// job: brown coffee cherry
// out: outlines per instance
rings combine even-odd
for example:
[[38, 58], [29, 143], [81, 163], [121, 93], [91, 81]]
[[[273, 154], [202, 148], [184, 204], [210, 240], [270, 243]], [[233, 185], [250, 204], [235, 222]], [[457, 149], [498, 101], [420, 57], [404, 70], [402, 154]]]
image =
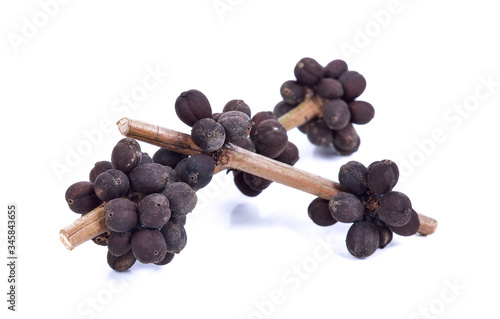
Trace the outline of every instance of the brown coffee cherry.
[[344, 128], [340, 130], [334, 131], [333, 138], [333, 144], [336, 149], [343, 155], [349, 155], [357, 151], [360, 145], [360, 140], [359, 136], [354, 128], [350, 122]]
[[351, 117], [351, 122], [357, 124], [366, 124], [371, 121], [374, 117], [375, 112], [374, 108], [370, 103], [363, 101], [352, 101], [348, 104]]
[[284, 100], [288, 105], [295, 106], [301, 103], [305, 99], [306, 90], [304, 86], [296, 81], [291, 80], [284, 82], [280, 88], [280, 93]]
[[102, 202], [95, 193], [94, 188], [94, 184], [90, 182], [85, 181], [81, 181], [73, 184], [68, 187], [65, 194], [65, 198], [70, 210], [76, 213], [83, 214], [87, 213], [99, 206]]
[[285, 114], [289, 112], [296, 107], [294, 106], [289, 104], [288, 105], [284, 99], [274, 106], [273, 112], [278, 118]]
[[132, 251], [136, 259], [145, 264], [150, 263], [158, 263], [162, 261], [165, 257], [167, 252], [167, 246], [164, 238], [162, 234], [159, 230], [146, 228], [143, 228], [138, 230], [133, 233], [131, 243]]
[[195, 192], [202, 188], [208, 185], [211, 180], [213, 176], [215, 167], [215, 163], [213, 159], [210, 155], [203, 153], [200, 153], [193, 155], [186, 159], [185, 165], [180, 175], [181, 181], [188, 184]]
[[98, 175], [108, 170], [113, 168], [111, 162], [109, 161], [97, 161], [89, 174], [89, 181], [92, 183], [94, 183]]
[[332, 130], [340, 130], [347, 126], [350, 120], [351, 115], [349, 109], [348, 105], [341, 99], [334, 99], [325, 103], [323, 111], [323, 119], [326, 125]]
[[183, 159], [187, 158], [188, 156], [183, 154], [172, 151], [162, 148], [160, 148], [154, 153], [153, 158], [153, 162], [160, 164], [164, 166], [168, 166], [173, 168]]
[[147, 194], [156, 193], [162, 190], [167, 184], [170, 178], [169, 172], [163, 165], [156, 163], [150, 163], [148, 164], [140, 165], [132, 170], [129, 175], [130, 185], [133, 191], [140, 192]]
[[212, 119], [216, 121], [218, 121], [219, 118], [222, 114], [222, 112], [218, 113], [213, 113], [212, 115]]
[[176, 254], [169, 253], [167, 252], [163, 260], [159, 262], [153, 264], [161, 266], [166, 265], [172, 261], [175, 255]]
[[172, 216], [179, 216], [184, 215], [190, 212], [195, 208], [197, 201], [197, 196], [194, 190], [187, 184], [183, 182], [178, 182], [169, 184], [160, 192], [168, 199]]
[[269, 111], [262, 111], [255, 114], [252, 119], [252, 128], [250, 132], [250, 137], [254, 135], [256, 129], [261, 122], [265, 120], [272, 119], [278, 120], [278, 118], [273, 112]]
[[142, 155], [141, 149], [139, 144], [136, 140], [127, 137], [120, 140], [114, 147], [111, 156], [111, 161], [113, 168], [118, 169], [127, 174], [132, 171], [132, 169], [139, 165], [141, 161]]
[[350, 161], [340, 167], [339, 174], [338, 176], [341, 187], [344, 192], [351, 193], [355, 195], [360, 196], [366, 192], [368, 185], [368, 170], [362, 163], [355, 161]]
[[390, 227], [393, 232], [401, 236], [409, 236], [413, 235], [417, 233], [420, 226], [420, 222], [418, 216], [418, 215], [412, 208], [411, 212], [411, 216], [409, 222], [404, 225], [399, 227], [393, 226]]
[[245, 172], [243, 172], [243, 179], [245, 182], [252, 190], [257, 191], [262, 191], [268, 187], [269, 187], [272, 182], [271, 180], [268, 180], [258, 176]]
[[343, 99], [347, 101], [352, 101], [363, 93], [366, 87], [366, 81], [364, 77], [359, 73], [355, 71], [346, 71], [340, 76], [338, 80], [342, 85], [344, 93]]
[[380, 205], [377, 211], [378, 215], [382, 221], [391, 227], [400, 227], [406, 225], [410, 220], [412, 213], [412, 208], [410, 199], [404, 194], [400, 192], [391, 191], [383, 195], [380, 201]]
[[384, 248], [392, 241], [393, 237], [393, 231], [383, 222], [378, 218], [375, 218], [372, 220], [378, 229], [379, 233], [379, 248]]
[[323, 226], [330, 226], [338, 222], [333, 217], [329, 209], [329, 201], [318, 197], [312, 201], [308, 207], [308, 214], [310, 218], [316, 225]]
[[289, 165], [292, 166], [299, 160], [299, 153], [298, 149], [295, 144], [291, 143], [293, 142], [288, 141], [286, 147], [277, 157], [273, 158], [278, 161]]
[[226, 137], [225, 141], [228, 143], [232, 143], [247, 138], [251, 130], [252, 126], [252, 122], [249, 116], [243, 112], [237, 111], [226, 111], [219, 117], [218, 122], [225, 130]]
[[248, 151], [253, 152], [255, 153], [256, 151], [255, 145], [254, 144], [251, 139], [252, 138], [247, 137], [247, 138], [241, 140], [234, 143], [235, 145], [240, 147]]
[[249, 106], [242, 100], [238, 99], [235, 99], [230, 101], [223, 107], [223, 112], [234, 111], [239, 111], [245, 113], [250, 119], [251, 117], [251, 110]]
[[315, 145], [320, 146], [326, 146], [330, 145], [333, 141], [333, 135], [332, 130], [328, 127], [323, 119], [318, 118], [310, 121], [307, 126], [307, 136], [310, 142]]
[[332, 61], [325, 66], [323, 70], [323, 76], [329, 78], [338, 79], [344, 72], [348, 70], [348, 66], [346, 62], [342, 60], [338, 59]]
[[128, 193], [130, 185], [129, 180], [126, 174], [120, 170], [116, 169], [110, 169], [97, 176], [94, 185], [94, 190], [96, 194], [102, 201], [106, 202], [113, 199], [125, 196]]
[[136, 261], [136, 259], [131, 250], [126, 253], [120, 256], [115, 256], [108, 251], [107, 256], [107, 262], [110, 267], [114, 270], [120, 272], [126, 271], [132, 267]]
[[334, 79], [330, 78], [324, 78], [319, 81], [319, 82], [316, 87], [315, 91], [317, 95], [323, 98], [328, 99], [337, 99], [342, 97], [344, 93], [343, 90], [341, 83]]
[[298, 82], [306, 85], [313, 86], [317, 84], [322, 77], [323, 71], [323, 67], [315, 60], [309, 57], [305, 57], [300, 60], [296, 65], [294, 70], [294, 74]]
[[128, 199], [124, 198], [116, 198], [118, 199], [113, 199], [106, 203], [104, 207], [105, 225], [111, 230], [115, 232], [126, 232], [130, 231], [136, 227], [139, 221], [137, 212], [137, 208], [135, 204]]
[[346, 245], [349, 252], [354, 256], [360, 258], [364, 258], [369, 256], [373, 254], [379, 246], [380, 237], [378, 229], [371, 221], [360, 221], [352, 224], [347, 234], [346, 239]]
[[367, 179], [367, 185], [375, 194], [380, 195], [384, 194], [392, 190], [392, 189], [396, 184], [398, 180], [399, 176], [399, 170], [396, 164], [389, 160], [385, 160], [372, 163], [368, 168], [369, 171]]
[[125, 254], [131, 250], [131, 242], [132, 232], [111, 232], [108, 239], [108, 250], [112, 255], [116, 256], [120, 256]]
[[216, 151], [222, 147], [225, 141], [226, 137], [226, 133], [224, 127], [220, 124], [211, 118], [203, 118], [195, 123], [192, 128], [191, 133], [191, 137], [194, 143], [203, 150], [208, 152], [212, 152]]
[[135, 192], [131, 190], [130, 189], [128, 195], [127, 193], [127, 198], [133, 202], [137, 205], [139, 204], [139, 202], [148, 194], [141, 193], [143, 192]]
[[92, 237], [92, 242], [99, 246], [107, 246], [108, 244], [109, 237], [111, 233], [111, 231], [107, 231], [93, 238]]
[[251, 197], [255, 197], [259, 195], [262, 191], [256, 191], [250, 188], [250, 186], [246, 184], [246, 183], [243, 178], [243, 172], [241, 171], [234, 171], [234, 183], [235, 185], [241, 193], [247, 196]]
[[251, 137], [254, 144], [258, 153], [267, 157], [272, 158], [276, 157], [282, 153], [286, 147], [288, 140], [287, 132], [283, 125], [277, 120], [273, 119], [268, 119], [270, 120], [265, 120], [258, 124], [257, 128], [255, 129], [254, 133]]
[[167, 247], [167, 253], [179, 253], [185, 246], [187, 241], [187, 237], [186, 232], [182, 224], [175, 219], [170, 219], [160, 230], [165, 240]]
[[148, 153], [144, 152], [142, 152], [141, 160], [139, 164], [140, 165], [149, 163], [153, 163], [154, 162], [153, 160]]
[[185, 215], [173, 215], [172, 214], [171, 219], [174, 219], [178, 221], [181, 225], [185, 226], [187, 218], [187, 216]]
[[146, 196], [140, 201], [137, 207], [139, 214], [139, 220], [142, 225], [149, 228], [155, 228], [159, 229], [167, 223], [171, 216], [170, 204], [167, 197], [162, 194], [158, 193], [154, 193]]
[[356, 222], [362, 219], [364, 215], [364, 207], [360, 200], [354, 195], [349, 193], [343, 192], [339, 192], [332, 197], [329, 202], [329, 208], [333, 218], [339, 222], [348, 223]]
[[206, 96], [202, 92], [192, 89], [194, 90], [190, 90], [182, 92], [175, 102], [175, 109], [176, 113], [180, 120], [186, 124], [191, 127], [199, 120], [203, 118], [212, 118], [212, 110], [209, 102]]

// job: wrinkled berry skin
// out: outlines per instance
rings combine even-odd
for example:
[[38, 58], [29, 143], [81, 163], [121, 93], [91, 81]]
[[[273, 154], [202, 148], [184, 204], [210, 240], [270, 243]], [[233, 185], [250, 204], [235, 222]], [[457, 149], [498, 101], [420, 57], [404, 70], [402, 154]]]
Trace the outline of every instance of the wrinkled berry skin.
[[106, 226], [111, 230], [115, 232], [126, 232], [130, 231], [136, 227], [138, 223], [138, 219], [137, 208], [135, 204], [128, 199], [124, 198], [116, 198], [118, 199], [113, 199], [106, 203], [104, 207], [104, 213]]
[[368, 170], [362, 163], [355, 161], [351, 161], [343, 165], [342, 165], [339, 171], [339, 180], [342, 190], [349, 193], [359, 196], [363, 195], [366, 191], [368, 186]]
[[347, 234], [346, 239], [346, 245], [349, 252], [354, 256], [360, 258], [364, 258], [369, 256], [373, 254], [379, 246], [380, 237], [379, 232], [377, 226], [369, 221], [360, 221], [352, 224]]
[[243, 112], [237, 111], [229, 111], [221, 114], [217, 122], [224, 128], [226, 136], [225, 142], [230, 143], [234, 143], [247, 138], [252, 128], [252, 122], [249, 116]]
[[119, 141], [114, 147], [112, 151], [111, 157], [111, 161], [113, 168], [120, 170], [126, 174], [128, 174], [134, 168], [140, 164], [142, 158], [142, 154], [140, 146], [138, 142], [134, 139], [126, 137]]
[[296, 81], [290, 80], [283, 83], [280, 89], [280, 93], [284, 100], [288, 105], [295, 106], [299, 104], [304, 100], [306, 92], [305, 87]]
[[126, 195], [129, 191], [130, 183], [127, 175], [120, 170], [116, 169], [110, 169], [97, 176], [94, 185], [94, 189], [96, 194], [102, 201], [106, 202], [112, 199], [121, 197]]
[[175, 109], [176, 113], [180, 120], [186, 124], [191, 127], [199, 120], [203, 118], [212, 118], [212, 111], [211, 106], [206, 96], [201, 92], [197, 90], [192, 89], [187, 91], [182, 92], [175, 102]]
[[95, 163], [94, 168], [93, 167], [89, 174], [89, 181], [93, 183], [94, 183], [98, 175], [108, 170], [113, 168], [111, 162], [109, 161], [100, 161]]
[[392, 189], [396, 184], [398, 180], [399, 176], [399, 170], [396, 164], [389, 160], [385, 160], [372, 163], [368, 168], [369, 171], [367, 179], [367, 185], [375, 194], [380, 195], [384, 194], [392, 190]]
[[174, 216], [184, 215], [192, 211], [195, 207], [197, 203], [197, 196], [195, 191], [187, 184], [183, 182], [178, 182], [167, 185], [161, 192], [169, 200], [170, 208], [173, 217]]
[[274, 158], [281, 154], [285, 149], [287, 145], [288, 140], [287, 131], [279, 121], [274, 119], [271, 119], [260, 122], [251, 137], [254, 144], [258, 153], [262, 155], [266, 156], [270, 158]]
[[206, 154], [202, 153], [198, 153], [186, 159], [185, 165], [181, 172], [180, 177], [181, 181], [188, 184], [195, 192], [202, 188], [208, 185], [211, 180], [212, 179], [215, 167], [215, 163], [212, 157]]
[[161, 191], [167, 184], [169, 180], [170, 175], [168, 170], [163, 165], [156, 163], [149, 163], [135, 167], [129, 175], [130, 184], [133, 191], [139, 192], [147, 194], [156, 193]]
[[73, 184], [68, 188], [65, 194], [66, 201], [70, 209], [74, 212], [80, 214], [84, 214], [89, 212], [100, 205], [102, 202], [95, 193], [94, 188], [94, 184], [90, 182], [85, 181], [81, 181]]
[[294, 74], [298, 82], [306, 85], [313, 86], [317, 84], [322, 77], [323, 71], [323, 67], [315, 60], [309, 57], [305, 57], [300, 60], [296, 65], [294, 70]]
[[251, 118], [251, 110], [249, 106], [242, 100], [238, 99], [235, 99], [230, 101], [223, 107], [223, 112], [234, 111], [239, 111], [244, 113], [249, 117]]
[[193, 142], [199, 147], [203, 150], [207, 152], [212, 152], [216, 151], [222, 147], [226, 139], [226, 132], [223, 126], [211, 118], [203, 118], [195, 123], [192, 128], [191, 133], [191, 137]]

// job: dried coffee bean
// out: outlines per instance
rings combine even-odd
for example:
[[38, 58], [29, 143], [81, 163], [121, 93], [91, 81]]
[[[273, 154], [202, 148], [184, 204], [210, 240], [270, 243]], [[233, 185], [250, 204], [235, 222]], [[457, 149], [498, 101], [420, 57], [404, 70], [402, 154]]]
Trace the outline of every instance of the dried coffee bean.
[[417, 213], [412, 209], [411, 212], [411, 216], [409, 222], [404, 225], [399, 227], [393, 226], [390, 227], [393, 232], [401, 236], [409, 236], [413, 235], [417, 233], [420, 226], [420, 223], [419, 218]]
[[360, 196], [366, 192], [368, 185], [368, 169], [364, 165], [359, 162], [355, 161], [351, 161], [341, 166], [338, 177], [342, 190], [345, 192], [351, 193], [355, 195]]
[[128, 195], [127, 193], [127, 198], [133, 202], [137, 205], [138, 205], [141, 200], [146, 196], [146, 194], [141, 192], [135, 192], [131, 190], [130, 189]]
[[410, 199], [404, 194], [400, 192], [391, 191], [383, 195], [380, 201], [380, 205], [377, 211], [378, 215], [382, 221], [391, 227], [400, 227], [406, 225], [410, 220], [412, 213], [412, 208]]
[[360, 145], [360, 138], [352, 124], [348, 123], [344, 128], [340, 130], [334, 131], [333, 138], [333, 144], [336, 149], [343, 155], [349, 155], [357, 151]]
[[111, 162], [107, 161], [99, 161], [95, 163], [94, 168], [93, 167], [89, 174], [89, 181], [92, 183], [94, 183], [98, 175], [108, 170], [113, 168]]
[[115, 256], [108, 251], [107, 256], [107, 261], [109, 266], [114, 270], [120, 272], [130, 269], [134, 264], [136, 261], [136, 259], [131, 250], [130, 251], [120, 256]]
[[278, 118], [285, 114], [289, 112], [293, 109], [295, 108], [295, 106], [288, 104], [284, 99], [274, 106], [273, 112]]
[[116, 256], [120, 256], [125, 254], [131, 250], [131, 242], [132, 232], [111, 232], [108, 241], [108, 250], [112, 255]]
[[167, 253], [179, 253], [185, 246], [187, 241], [187, 237], [186, 232], [182, 224], [175, 219], [171, 219], [161, 228], [161, 232], [165, 240], [167, 247]]
[[139, 164], [140, 165], [149, 163], [153, 163], [154, 162], [153, 160], [148, 153], [144, 152], [142, 152], [141, 160]]
[[347, 101], [352, 101], [363, 93], [366, 87], [366, 81], [364, 77], [359, 73], [355, 71], [346, 71], [340, 76], [338, 80], [342, 85], [344, 92], [343, 99]]
[[240, 147], [248, 151], [256, 153], [256, 150], [255, 146], [251, 139], [250, 137], [243, 139], [234, 143], [235, 145]]
[[316, 87], [315, 91], [317, 95], [323, 98], [328, 99], [337, 99], [343, 96], [344, 92], [341, 83], [334, 79], [330, 78], [324, 78], [319, 81], [319, 82]]
[[161, 148], [157, 150], [153, 156], [153, 160], [154, 162], [165, 166], [174, 167], [183, 159], [187, 158], [189, 156], [179, 153], [175, 152], [162, 148]]
[[362, 219], [364, 215], [364, 207], [360, 200], [354, 195], [349, 193], [343, 192], [339, 192], [332, 197], [329, 202], [329, 208], [333, 218], [339, 222], [348, 223], [356, 222]]
[[94, 189], [96, 194], [102, 201], [106, 202], [112, 199], [121, 197], [125, 196], [128, 192], [130, 186], [129, 179], [125, 173], [120, 170], [116, 169], [110, 169], [98, 175], [94, 184]]
[[221, 113], [213, 113], [212, 115], [212, 119], [216, 121], [218, 121], [219, 117], [223, 114]]
[[293, 142], [288, 141], [287, 144], [286, 148], [276, 157], [274, 159], [281, 162], [289, 165], [292, 166], [299, 160], [299, 153], [298, 149], [295, 144], [291, 143]]
[[303, 101], [305, 97], [306, 91], [303, 85], [296, 81], [290, 80], [285, 82], [284, 82], [280, 88], [280, 93], [284, 100], [288, 105], [295, 106], [299, 104]]
[[380, 195], [389, 192], [396, 184], [398, 180], [399, 176], [399, 170], [396, 164], [389, 160], [385, 160], [372, 163], [368, 168], [369, 172], [368, 174], [367, 185], [375, 194]]
[[184, 170], [188, 157], [186, 157], [178, 163], [175, 167], [175, 171], [177, 176], [178, 176], [179, 180], [180, 181], [182, 173]]
[[256, 191], [250, 188], [250, 186], [246, 184], [246, 183], [243, 178], [243, 172], [239, 171], [235, 171], [234, 174], [234, 183], [235, 185], [241, 193], [247, 196], [252, 197], [258, 196], [262, 191]]
[[372, 222], [368, 221], [360, 221], [352, 224], [347, 234], [346, 239], [346, 245], [349, 252], [354, 256], [360, 258], [364, 258], [369, 256], [373, 254], [379, 246], [380, 235], [377, 227]]
[[393, 237], [393, 233], [391, 229], [383, 222], [380, 219], [376, 218], [372, 220], [374, 224], [375, 224], [378, 229], [379, 233], [379, 248], [384, 248], [391, 242]]
[[167, 252], [163, 260], [159, 262], [153, 264], [157, 265], [162, 266], [167, 264], [171, 262], [173, 259], [175, 255]]
[[171, 219], [174, 219], [178, 221], [181, 225], [185, 226], [187, 218], [187, 216], [185, 215], [173, 215], [172, 214]]
[[311, 220], [316, 224], [320, 226], [331, 226], [337, 222], [333, 217], [329, 209], [329, 201], [318, 197], [312, 201], [308, 207], [308, 214]]
[[357, 124], [366, 124], [371, 121], [374, 117], [375, 112], [374, 108], [370, 103], [363, 101], [352, 101], [348, 104], [351, 115], [351, 122]]
[[245, 182], [252, 190], [257, 191], [262, 191], [268, 187], [269, 187], [272, 182], [271, 180], [268, 180], [258, 176], [245, 172], [243, 172], [243, 178]]
[[254, 133], [251, 137], [254, 144], [258, 153], [267, 157], [272, 158], [276, 157], [283, 152], [287, 145], [288, 139], [287, 132], [283, 125], [277, 120], [273, 119], [268, 119], [270, 120], [265, 120], [258, 124], [257, 128], [255, 129]]
[[138, 230], [133, 233], [131, 243], [132, 251], [136, 259], [145, 264], [150, 263], [158, 263], [162, 261], [165, 257], [167, 252], [167, 246], [164, 238], [162, 234], [159, 230], [146, 228], [143, 228]]
[[218, 123], [224, 128], [226, 136], [226, 143], [232, 143], [244, 139], [248, 136], [251, 130], [252, 126], [252, 122], [249, 116], [243, 112], [237, 111], [227, 111], [222, 114], [218, 119]]
[[95, 193], [94, 188], [94, 184], [90, 182], [85, 181], [81, 181], [73, 184], [69, 186], [65, 194], [65, 198], [71, 211], [76, 213], [83, 214], [87, 213], [99, 206], [102, 202]]
[[278, 120], [278, 118], [273, 112], [269, 111], [262, 111], [255, 114], [252, 119], [252, 128], [250, 132], [250, 137], [254, 135], [255, 131], [259, 124], [265, 120], [272, 119]]
[[332, 130], [340, 130], [347, 126], [350, 120], [351, 115], [349, 109], [348, 105], [341, 99], [334, 99], [325, 103], [323, 111], [323, 119], [326, 125]]
[[329, 78], [338, 79], [344, 72], [348, 70], [348, 67], [346, 62], [342, 60], [338, 59], [332, 61], [325, 66], [323, 70], [323, 76]]
[[180, 176], [181, 181], [188, 184], [195, 192], [202, 188], [208, 185], [212, 178], [214, 173], [215, 165], [213, 158], [209, 155], [203, 153], [199, 153], [189, 157], [186, 161], [184, 168], [181, 173]]
[[300, 60], [296, 65], [294, 70], [294, 74], [298, 82], [307, 85], [312, 86], [318, 83], [318, 82], [322, 77], [323, 71], [323, 67], [315, 60], [309, 57], [305, 57]]
[[203, 118], [212, 118], [212, 110], [209, 102], [206, 96], [201, 92], [197, 90], [187, 90], [189, 91], [182, 92], [175, 102], [175, 109], [176, 113], [180, 120], [186, 124], [191, 127], [199, 120]]
[[191, 137], [194, 143], [203, 150], [209, 152], [213, 152], [221, 148], [225, 141], [226, 137], [226, 133], [224, 127], [220, 124], [211, 118], [203, 118], [195, 123], [192, 128], [191, 133]]
[[177, 182], [175, 183], [169, 184], [160, 192], [168, 199], [172, 216], [184, 215], [190, 212], [195, 208], [197, 201], [197, 196], [195, 192], [188, 184], [181, 182]]
[[120, 140], [114, 147], [112, 151], [111, 157], [111, 161], [113, 168], [118, 169], [127, 174], [141, 162], [142, 154], [141, 149], [139, 144], [136, 140], [127, 137]]
[[117, 198], [111, 200], [105, 204], [104, 209], [105, 222], [107, 227], [111, 230], [117, 232], [127, 232], [133, 229], [137, 226], [138, 222], [138, 218], [137, 209], [136, 205], [128, 199], [124, 198]]
[[156, 193], [162, 190], [167, 184], [170, 178], [169, 172], [163, 165], [156, 163], [150, 163], [148, 164], [140, 165], [132, 170], [129, 175], [130, 184], [133, 191], [141, 192], [147, 194]]
[[235, 99], [230, 101], [223, 107], [223, 112], [234, 111], [239, 111], [245, 113], [250, 119], [251, 117], [251, 109], [243, 100]]
[[93, 238], [92, 239], [92, 243], [93, 241], [96, 245], [103, 246], [107, 246], [108, 244], [109, 237], [111, 233], [111, 231], [107, 231], [103, 233]]
[[165, 225], [170, 218], [171, 217], [171, 213], [169, 201], [165, 195], [158, 193], [153, 193], [144, 197], [138, 204], [139, 220], [142, 225], [149, 228], [160, 228]]
[[307, 136], [310, 142], [315, 145], [320, 146], [326, 146], [330, 145], [333, 141], [333, 135], [332, 130], [328, 127], [323, 119], [318, 118], [310, 121], [307, 126]]

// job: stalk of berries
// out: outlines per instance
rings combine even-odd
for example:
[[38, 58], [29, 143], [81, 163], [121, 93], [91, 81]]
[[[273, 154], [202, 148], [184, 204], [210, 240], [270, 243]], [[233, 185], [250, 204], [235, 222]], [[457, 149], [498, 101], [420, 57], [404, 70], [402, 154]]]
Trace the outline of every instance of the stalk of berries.
[[317, 198], [311, 202], [308, 208], [308, 213], [313, 222], [321, 226], [329, 226], [338, 222], [347, 223], [353, 223], [346, 236], [346, 245], [349, 252], [355, 257], [362, 258], [372, 255], [377, 248], [383, 248], [391, 242], [394, 233], [403, 236], [410, 236], [416, 234], [420, 227], [419, 215], [413, 210], [410, 199], [403, 193], [392, 190], [398, 180], [399, 172], [397, 165], [389, 160], [375, 161], [367, 167], [356, 161], [351, 161], [340, 167], [339, 180], [342, 191], [336, 194], [328, 200]]

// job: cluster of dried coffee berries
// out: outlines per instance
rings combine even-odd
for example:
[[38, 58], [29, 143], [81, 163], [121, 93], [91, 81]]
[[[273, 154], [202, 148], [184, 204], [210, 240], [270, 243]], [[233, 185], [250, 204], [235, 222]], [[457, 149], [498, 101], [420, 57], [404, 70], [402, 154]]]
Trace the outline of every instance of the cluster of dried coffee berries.
[[339, 173], [339, 180], [342, 191], [333, 196], [329, 201], [319, 198], [312, 201], [308, 208], [309, 217], [319, 226], [329, 226], [338, 222], [353, 223], [346, 236], [346, 245], [349, 252], [355, 257], [362, 258], [372, 255], [377, 248], [383, 248], [392, 241], [393, 233], [403, 236], [410, 236], [417, 233], [420, 226], [418, 215], [412, 208], [411, 201], [405, 194], [392, 190], [398, 181], [399, 173], [397, 165], [389, 160], [381, 160], [373, 163], [367, 167], [357, 161], [351, 161], [342, 166]]
[[[191, 127], [191, 137], [194, 143], [206, 153], [216, 152], [226, 143], [231, 143], [245, 149], [293, 166], [299, 158], [297, 147], [288, 140], [287, 131], [273, 112], [260, 112], [252, 116], [250, 107], [242, 100], [235, 99], [228, 102], [223, 108], [222, 113], [212, 113], [212, 109], [208, 99], [203, 93], [197, 90], [188, 90], [180, 94], [175, 103], [175, 110], [180, 120]], [[273, 182], [249, 173], [238, 171], [233, 171], [235, 184], [240, 191], [247, 196], [257, 196]]]
[[[117, 143], [112, 150], [111, 161], [98, 161], [89, 173], [89, 181], [82, 181], [72, 184], [67, 190], [65, 196], [70, 209], [75, 212], [84, 215], [103, 203], [105, 221], [108, 231], [94, 238], [94, 243], [108, 247], [107, 261], [110, 267], [118, 272], [131, 268], [137, 260], [142, 263], [152, 263], [158, 265], [165, 265], [185, 247], [187, 238], [185, 229], [186, 215], [195, 208], [197, 201], [196, 191], [198, 183], [193, 181], [190, 174], [201, 166], [204, 158], [191, 157], [159, 148], [152, 157], [142, 151], [138, 142], [131, 138], [124, 138]], [[177, 168], [184, 161], [184, 169]]]
[[341, 155], [348, 155], [358, 150], [360, 143], [360, 138], [352, 124], [367, 124], [374, 116], [374, 108], [370, 103], [356, 99], [362, 94], [366, 87], [366, 79], [359, 73], [348, 69], [346, 62], [338, 59], [330, 62], [324, 67], [314, 59], [306, 57], [300, 60], [296, 65], [294, 71], [296, 80], [289, 80], [283, 83], [279, 91], [284, 99], [275, 106], [274, 112], [278, 117], [290, 111], [306, 99], [315, 96], [323, 101], [324, 106], [322, 114], [298, 128], [306, 134], [312, 144], [320, 146], [332, 145]]

